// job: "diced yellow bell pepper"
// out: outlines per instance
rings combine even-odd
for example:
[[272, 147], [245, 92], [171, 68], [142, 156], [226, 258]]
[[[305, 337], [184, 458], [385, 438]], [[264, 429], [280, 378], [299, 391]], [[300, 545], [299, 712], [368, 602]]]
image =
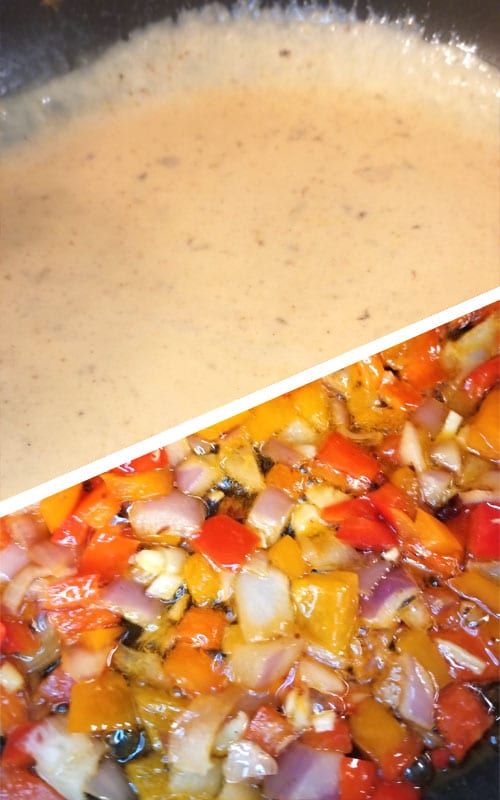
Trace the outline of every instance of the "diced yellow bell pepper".
[[155, 469], [129, 474], [119, 474], [111, 472], [105, 473], [101, 476], [105, 482], [110, 492], [122, 502], [132, 502], [138, 500], [150, 499], [166, 495], [172, 490], [173, 484], [173, 472], [167, 468], [163, 469]]
[[360, 749], [378, 763], [385, 777], [391, 780], [395, 780], [403, 770], [407, 766], [413, 761], [420, 749], [420, 743], [418, 738], [410, 734], [405, 725], [397, 720], [387, 706], [368, 696], [353, 711], [349, 719], [349, 725], [354, 742]]
[[59, 527], [73, 511], [82, 493], [82, 486], [80, 484], [61, 491], [42, 500], [40, 504], [40, 512], [48, 528], [51, 533]]
[[440, 689], [446, 685], [452, 680], [447, 663], [441, 654], [436, 644], [424, 630], [416, 629], [405, 629], [397, 636], [396, 646], [397, 652], [410, 654], [417, 659], [424, 669], [431, 673]]
[[186, 581], [187, 588], [194, 602], [198, 605], [202, 605], [216, 602], [221, 588], [221, 579], [219, 574], [211, 565], [203, 555], [199, 553], [195, 553], [189, 557], [185, 563], [184, 570], [184, 577]]
[[478, 602], [478, 603], [497, 616], [500, 616], [500, 593], [498, 584], [478, 571], [467, 571], [449, 580], [449, 585], [460, 595]]
[[488, 459], [496, 460], [500, 459], [500, 438], [499, 434], [500, 426], [500, 388], [494, 388], [487, 394], [474, 418], [469, 423], [466, 430], [466, 444], [471, 450]]
[[125, 766], [125, 770], [128, 778], [141, 800], [162, 800], [171, 796], [169, 787], [167, 767], [159, 753], [154, 752], [147, 755], [129, 761]]
[[148, 684], [133, 682], [131, 689], [134, 703], [138, 716], [144, 727], [153, 748], [157, 750], [163, 750], [162, 736], [168, 735], [173, 719], [185, 708], [187, 701], [180, 696], [175, 697], [166, 691]]
[[295, 539], [287, 534], [279, 539], [268, 551], [269, 558], [272, 564], [283, 571], [291, 579], [302, 577], [305, 573], [309, 572], [310, 568], [304, 559], [299, 545]]
[[91, 650], [96, 651], [112, 646], [122, 634], [125, 628], [119, 626], [84, 631], [78, 638], [78, 643]]
[[293, 580], [291, 586], [292, 598], [295, 605], [297, 622], [304, 634], [333, 653], [342, 654], [349, 645], [357, 623], [358, 601], [358, 578], [356, 574], [348, 571], [337, 571], [328, 573], [317, 573]]
[[274, 399], [252, 409], [246, 422], [245, 427], [250, 438], [255, 442], [265, 442], [274, 433], [281, 431], [297, 418], [297, 412], [290, 396], [285, 395]]
[[71, 690], [71, 699], [68, 720], [68, 728], [69, 732], [93, 733], [104, 732], [110, 729], [132, 727], [136, 724], [136, 714], [130, 689], [124, 677], [120, 674], [111, 670], [106, 670], [100, 677], [90, 680], [86, 680], [75, 683]]
[[207, 427], [199, 431], [198, 434], [202, 439], [206, 439], [210, 441], [215, 441], [222, 435], [245, 423], [248, 419], [250, 413], [246, 411], [235, 415], [223, 421]]
[[319, 432], [323, 432], [327, 430], [329, 424], [330, 408], [329, 398], [325, 385], [320, 381], [315, 381], [299, 388], [291, 392], [291, 400], [297, 412]]

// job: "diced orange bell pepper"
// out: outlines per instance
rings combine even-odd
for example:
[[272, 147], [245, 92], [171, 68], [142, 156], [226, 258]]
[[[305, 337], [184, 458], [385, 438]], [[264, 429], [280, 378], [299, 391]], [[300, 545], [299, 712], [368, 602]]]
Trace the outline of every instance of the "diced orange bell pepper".
[[310, 567], [302, 556], [302, 552], [297, 540], [288, 535], [283, 535], [268, 551], [269, 558], [272, 564], [283, 571], [290, 579], [302, 577], [305, 574], [310, 571]]
[[78, 502], [82, 494], [82, 486], [80, 484], [61, 491], [42, 500], [40, 504], [40, 512], [50, 532], [53, 533], [71, 514]]
[[146, 472], [154, 469], [158, 469], [167, 467], [169, 462], [167, 453], [165, 448], [157, 448], [149, 453], [122, 464], [111, 471], [116, 474], [131, 474], [139, 472]]
[[499, 434], [500, 426], [500, 387], [491, 390], [483, 400], [477, 413], [468, 424], [466, 431], [466, 443], [469, 448], [480, 455], [488, 459], [496, 460], [500, 459], [500, 438]]
[[338, 432], [334, 431], [328, 435], [316, 454], [315, 461], [322, 469], [342, 473], [370, 485], [375, 479], [379, 471], [379, 465], [376, 459], [359, 445]]
[[497, 583], [483, 575], [479, 572], [474, 570], [468, 570], [449, 580], [448, 583], [459, 595], [473, 600], [483, 607], [497, 616], [500, 616], [500, 591]]
[[226, 685], [227, 679], [223, 672], [223, 668], [220, 662], [211, 658], [204, 650], [179, 642], [168, 654], [164, 663], [164, 672], [168, 681], [175, 686], [190, 695], [206, 694], [218, 691]]
[[392, 512], [394, 508], [398, 509], [402, 511], [413, 519], [416, 511], [416, 505], [413, 499], [407, 494], [402, 489], [390, 482], [386, 482], [367, 496], [370, 501], [375, 507], [377, 511], [386, 521], [391, 527], [396, 527], [394, 518]]
[[39, 641], [27, 622], [20, 619], [4, 619], [2, 624], [4, 629], [4, 634], [1, 648], [3, 653], [7, 655], [14, 654], [30, 655], [36, 651], [40, 645]]
[[74, 515], [91, 527], [95, 528], [99, 528], [109, 524], [118, 513], [121, 507], [121, 500], [112, 494], [105, 482], [102, 478], [99, 477], [92, 480], [92, 487], [89, 492], [84, 492], [74, 511]]
[[27, 700], [23, 691], [15, 692], [7, 692], [0, 684], [0, 735], [7, 735], [11, 730], [17, 726], [28, 722], [29, 717]]
[[95, 607], [86, 607], [66, 609], [50, 611], [49, 616], [51, 622], [62, 636], [68, 641], [75, 641], [83, 632], [104, 628], [112, 628], [120, 625], [120, 617], [115, 613], [105, 608]]
[[404, 343], [382, 353], [382, 358], [392, 368], [398, 371], [400, 377], [416, 389], [420, 391], [425, 391], [446, 378], [446, 372], [440, 363], [441, 341], [441, 335], [439, 330], [435, 329], [424, 333]]
[[277, 757], [295, 737], [295, 732], [293, 727], [287, 718], [278, 712], [274, 707], [265, 704], [259, 707], [251, 719], [245, 734], [245, 738], [256, 743], [273, 757]]
[[270, 469], [265, 478], [266, 485], [281, 489], [294, 499], [298, 499], [305, 491], [308, 476], [297, 468], [292, 467], [279, 463], [275, 463]]
[[399, 653], [408, 654], [416, 658], [419, 662], [434, 678], [439, 688], [443, 688], [452, 680], [447, 663], [439, 651], [438, 647], [428, 634], [422, 629], [412, 628], [414, 629], [404, 629], [398, 636], [396, 642], [396, 648]]
[[297, 622], [304, 632], [305, 636], [309, 636], [317, 643], [334, 653], [343, 653], [349, 645], [357, 623], [358, 601], [358, 577], [354, 572], [336, 571], [334, 572], [313, 574], [293, 580], [291, 586], [292, 598], [295, 605]]
[[203, 439], [214, 441], [238, 427], [245, 424], [249, 418], [250, 412], [246, 411], [235, 415], [223, 421], [207, 427], [198, 432], [198, 436]]
[[175, 634], [178, 640], [203, 649], [214, 650], [221, 650], [222, 644], [224, 633], [227, 623], [227, 618], [223, 611], [211, 608], [191, 606], [185, 613], [175, 630]]
[[420, 739], [409, 731], [403, 723], [397, 720], [390, 710], [385, 705], [370, 697], [363, 700], [353, 711], [349, 719], [350, 728], [355, 744], [372, 759], [377, 762], [385, 778], [389, 780], [396, 780], [407, 766], [411, 764], [422, 748], [422, 743]]
[[292, 398], [288, 395], [283, 395], [256, 407], [251, 410], [245, 422], [245, 428], [251, 440], [257, 443], [262, 443], [269, 439], [272, 434], [279, 433], [292, 422], [297, 419], [297, 413]]
[[420, 562], [426, 565], [429, 569], [438, 573], [444, 577], [449, 577], [459, 570], [463, 556], [463, 546], [444, 523], [422, 509], [417, 509], [416, 516], [414, 521], [402, 511], [395, 508], [392, 512], [401, 547], [404, 553], [417, 558]]
[[122, 626], [112, 626], [114, 627], [102, 628], [91, 630], [83, 631], [78, 638], [78, 643], [90, 650], [95, 651], [102, 650], [113, 645], [123, 633], [124, 629]]
[[297, 412], [318, 431], [323, 432], [327, 429], [330, 415], [330, 403], [328, 393], [324, 384], [320, 381], [315, 381], [292, 391], [290, 395], [293, 405]]
[[159, 469], [155, 468], [150, 470], [127, 473], [118, 473], [114, 471], [102, 474], [101, 476], [112, 496], [118, 498], [121, 503], [150, 499], [166, 495], [173, 489], [173, 472], [167, 468]]
[[136, 716], [131, 691], [124, 677], [120, 674], [111, 670], [106, 670], [100, 677], [90, 680], [80, 681], [74, 684], [71, 690], [71, 699], [68, 720], [68, 730], [73, 733], [101, 733], [112, 729], [132, 727], [136, 724]]
[[130, 557], [137, 551], [140, 543], [130, 535], [132, 529], [125, 523], [115, 525], [109, 525], [95, 531], [81, 557], [79, 565], [80, 574], [97, 573], [106, 582], [122, 575], [127, 568]]
[[184, 568], [184, 577], [186, 581], [187, 588], [194, 602], [198, 605], [217, 602], [221, 588], [221, 576], [208, 561], [206, 557], [200, 553], [195, 553], [186, 560]]
[[389, 406], [403, 412], [407, 412], [418, 407], [422, 401], [422, 394], [410, 384], [391, 375], [391, 379], [385, 379], [381, 384], [379, 392], [381, 400]]

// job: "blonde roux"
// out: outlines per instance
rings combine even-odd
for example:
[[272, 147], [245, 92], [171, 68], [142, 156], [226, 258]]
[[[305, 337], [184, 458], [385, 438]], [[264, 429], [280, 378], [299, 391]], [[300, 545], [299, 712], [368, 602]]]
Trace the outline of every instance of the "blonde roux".
[[217, 9], [185, 17], [179, 25], [161, 24], [116, 47], [93, 65], [7, 104], [3, 120], [8, 140], [3, 159], [0, 338], [1, 354], [1, 495], [2, 499], [495, 286], [498, 279], [497, 74], [461, 49], [426, 44], [408, 28], [396, 31], [383, 24], [341, 24], [317, 15], [292, 19], [274, 13], [256, 18], [241, 11], [237, 20]]

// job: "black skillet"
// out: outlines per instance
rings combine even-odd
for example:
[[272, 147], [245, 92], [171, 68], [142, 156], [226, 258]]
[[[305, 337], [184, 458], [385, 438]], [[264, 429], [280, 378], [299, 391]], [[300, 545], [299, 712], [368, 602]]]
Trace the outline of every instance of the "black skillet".
[[[0, 96], [13, 94], [55, 75], [64, 73], [94, 58], [111, 44], [127, 37], [132, 30], [167, 16], [175, 17], [180, 9], [200, 7], [202, 0], [179, 2], [175, 0], [0, 0]], [[500, 8], [497, 0], [373, 0], [354, 2], [357, 17], [365, 19], [370, 10], [393, 19], [410, 14], [423, 26], [426, 37], [437, 35], [447, 40], [453, 35], [467, 44], [476, 45], [479, 53], [485, 60], [500, 68]], [[498, 745], [497, 736], [493, 735], [476, 747], [463, 764], [434, 778], [424, 791], [425, 800], [500, 800]], [[336, 0], [339, 6], [349, 10], [353, 5], [352, 0]]]

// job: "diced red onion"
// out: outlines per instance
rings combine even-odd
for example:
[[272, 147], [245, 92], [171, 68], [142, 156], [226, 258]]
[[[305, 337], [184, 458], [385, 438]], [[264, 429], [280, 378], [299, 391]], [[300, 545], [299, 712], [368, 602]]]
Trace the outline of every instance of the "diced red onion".
[[343, 696], [346, 692], [348, 687], [344, 679], [335, 671], [329, 667], [309, 657], [304, 657], [300, 660], [297, 674], [300, 680], [308, 686], [322, 693]]
[[292, 467], [298, 467], [303, 463], [304, 459], [301, 453], [292, 445], [273, 435], [262, 447], [262, 454], [276, 463], [280, 463]]
[[7, 585], [2, 597], [2, 604], [6, 611], [12, 614], [17, 614], [21, 607], [25, 597], [29, 589], [35, 580], [50, 575], [50, 570], [38, 565], [30, 564], [19, 571], [16, 575]]
[[163, 530], [167, 529], [171, 532], [187, 537], [198, 531], [204, 521], [206, 508], [202, 500], [196, 497], [192, 497], [174, 489], [166, 496], [134, 502], [129, 511], [129, 520], [135, 533], [139, 538], [157, 535]]
[[452, 479], [449, 472], [442, 470], [429, 470], [422, 471], [419, 477], [420, 487], [424, 498], [427, 503], [433, 507], [438, 507], [444, 505], [450, 497], [450, 493], [453, 492]]
[[358, 570], [359, 592], [361, 596], [366, 597], [372, 594], [375, 588], [391, 569], [392, 567], [391, 563], [382, 559], [377, 559], [375, 562]]
[[214, 451], [214, 446], [212, 441], [203, 438], [197, 434], [195, 434], [188, 437], [188, 442], [191, 450], [198, 455], [205, 455]]
[[126, 619], [143, 627], [156, 623], [161, 614], [162, 606], [160, 599], [145, 595], [144, 587], [135, 581], [124, 578], [120, 578], [112, 582], [105, 587], [100, 596], [100, 604], [120, 614]]
[[171, 467], [175, 467], [183, 460], [189, 456], [192, 452], [187, 439], [183, 438], [165, 447], [168, 457], [168, 462]]
[[368, 598], [360, 597], [360, 614], [370, 627], [382, 628], [391, 627], [398, 618], [397, 613], [400, 607], [414, 597], [418, 592], [418, 588], [415, 582], [400, 566], [391, 571], [378, 583], [373, 592]]
[[71, 548], [53, 543], [49, 540], [44, 540], [33, 545], [30, 550], [30, 554], [33, 561], [41, 566], [43, 566], [50, 570], [51, 574], [57, 577], [66, 572], [68, 568], [72, 567], [75, 562], [75, 556]]
[[62, 658], [62, 670], [76, 682], [87, 680], [98, 677], [105, 670], [110, 654], [110, 648], [98, 650], [90, 650], [82, 646], [64, 647]]
[[264, 642], [238, 644], [234, 649], [228, 660], [228, 668], [234, 680], [247, 688], [258, 692], [263, 691], [285, 677], [299, 657], [303, 647], [303, 641], [287, 637]]
[[207, 774], [213, 765], [211, 755], [215, 738], [219, 729], [238, 702], [241, 692], [237, 687], [232, 686], [213, 696], [198, 696], [189, 705], [176, 719], [172, 727], [168, 742], [168, 755], [169, 763], [173, 769], [179, 772], [195, 773], [201, 775]]
[[15, 543], [22, 547], [29, 548], [36, 542], [48, 536], [47, 529], [43, 521], [32, 514], [28, 512], [18, 513], [11, 515], [5, 518], [5, 525], [10, 536]]
[[20, 547], [16, 543], [12, 542], [0, 552], [0, 581], [9, 581], [25, 567], [29, 563], [30, 559], [26, 550]]
[[408, 721], [423, 729], [431, 730], [434, 723], [434, 704], [436, 696], [436, 687], [431, 676], [414, 656], [405, 653], [400, 659], [403, 672], [400, 697], [398, 707], [400, 714]]
[[447, 414], [447, 408], [443, 403], [431, 397], [426, 399], [422, 404], [415, 409], [411, 416], [412, 421], [422, 428], [429, 432], [433, 436], [437, 435], [441, 429]]
[[282, 571], [268, 565], [264, 574], [246, 570], [239, 573], [235, 580], [235, 596], [238, 618], [244, 638], [248, 641], [257, 641], [266, 640], [288, 632], [293, 622], [294, 616], [290, 595], [289, 582], [287, 577]]
[[201, 456], [192, 455], [176, 466], [175, 471], [175, 481], [176, 485], [181, 492], [202, 497], [217, 481], [221, 475], [219, 468], [212, 462]]
[[399, 450], [401, 462], [406, 465], [414, 467], [417, 472], [421, 472], [425, 470], [426, 464], [422, 446], [418, 432], [414, 425], [409, 420], [404, 425], [401, 437]]
[[338, 800], [340, 793], [340, 764], [342, 756], [339, 752], [316, 750], [303, 744], [295, 742], [288, 747], [278, 758], [278, 773], [267, 777], [264, 782], [264, 794], [273, 800]]
[[223, 768], [223, 774], [228, 782], [236, 783], [250, 779], [262, 780], [265, 776], [276, 774], [278, 769], [277, 762], [257, 744], [253, 741], [241, 740], [230, 745], [228, 753]]
[[101, 762], [97, 772], [86, 786], [85, 791], [93, 797], [99, 800], [134, 800], [135, 795], [132, 791], [123, 771], [116, 762], [108, 758], [104, 758]]
[[262, 540], [264, 546], [269, 547], [277, 541], [289, 518], [294, 502], [284, 491], [274, 487], [268, 487], [257, 495], [248, 515], [247, 524], [258, 532]]

